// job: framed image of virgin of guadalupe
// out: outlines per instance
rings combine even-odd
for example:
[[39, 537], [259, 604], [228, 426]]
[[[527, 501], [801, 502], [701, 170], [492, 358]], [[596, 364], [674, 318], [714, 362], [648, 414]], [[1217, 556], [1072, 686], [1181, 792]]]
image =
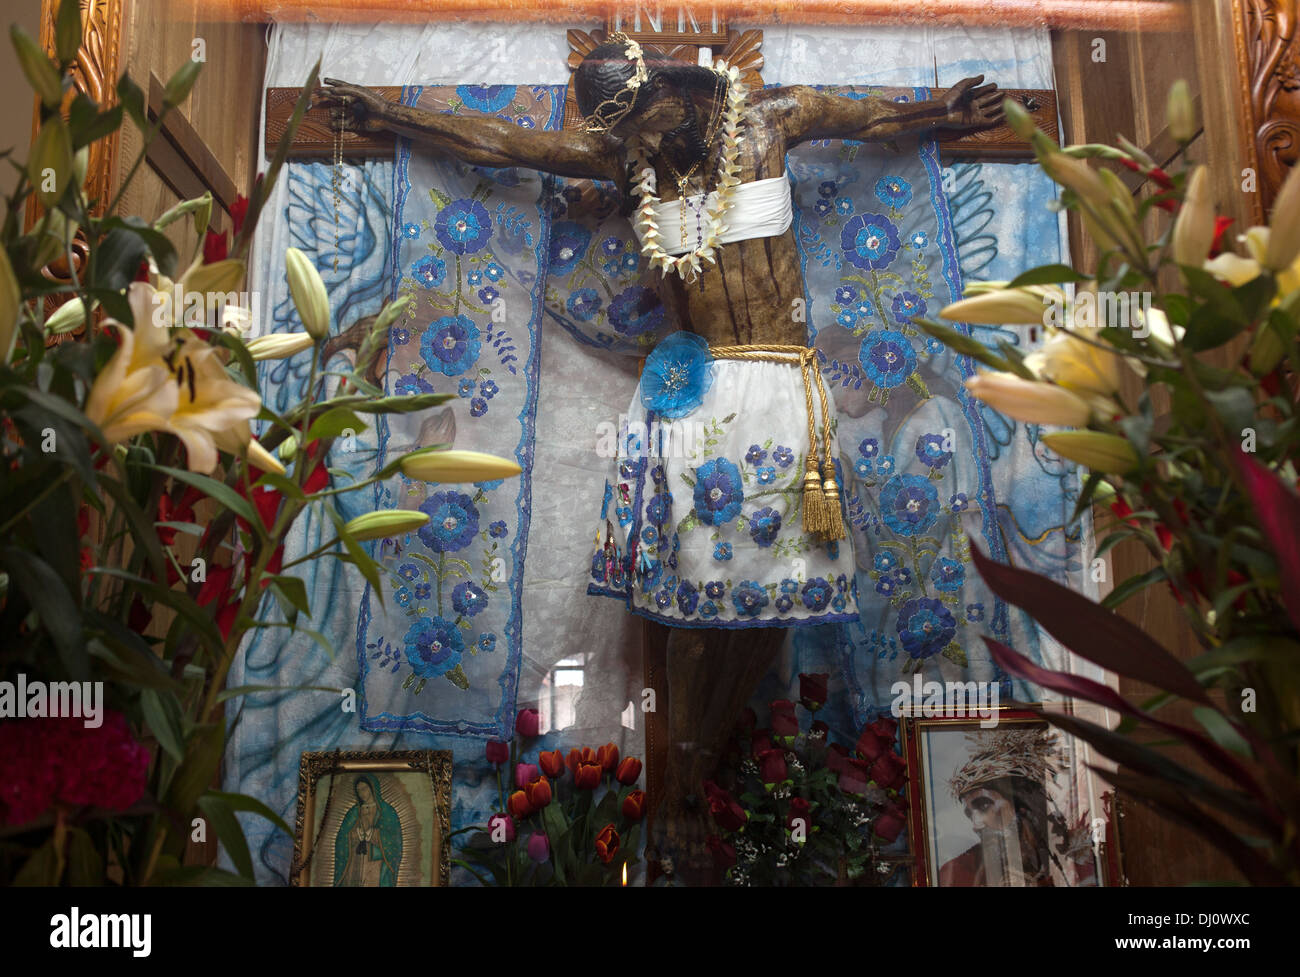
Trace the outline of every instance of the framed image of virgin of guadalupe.
[[379, 752], [304, 752], [301, 756], [291, 885], [353, 887], [448, 886], [450, 866], [450, 804], [452, 759], [449, 751], [416, 750]]

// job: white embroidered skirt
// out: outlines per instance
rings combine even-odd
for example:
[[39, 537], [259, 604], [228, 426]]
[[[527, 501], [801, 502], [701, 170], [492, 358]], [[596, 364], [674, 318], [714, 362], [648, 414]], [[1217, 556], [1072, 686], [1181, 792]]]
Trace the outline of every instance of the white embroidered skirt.
[[[802, 372], [796, 363], [718, 359], [708, 367], [713, 379], [697, 408], [669, 421], [642, 401], [646, 375], [620, 428], [619, 453], [605, 486], [587, 593], [622, 598], [632, 611], [673, 626], [721, 627], [792, 626], [857, 620], [855, 568], [851, 539], [826, 543], [802, 530], [802, 491], [809, 440], [807, 400]], [[820, 406], [813, 397], [817, 433], [823, 431]]]

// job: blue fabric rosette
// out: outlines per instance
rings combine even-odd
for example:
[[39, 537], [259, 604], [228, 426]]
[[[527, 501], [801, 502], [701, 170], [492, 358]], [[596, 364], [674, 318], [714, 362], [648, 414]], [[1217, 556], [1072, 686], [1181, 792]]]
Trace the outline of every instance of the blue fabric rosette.
[[667, 336], [657, 344], [647, 358], [640, 381], [640, 398], [644, 407], [662, 417], [676, 419], [684, 417], [700, 406], [713, 381], [713, 359], [707, 340], [694, 333], [679, 331]]

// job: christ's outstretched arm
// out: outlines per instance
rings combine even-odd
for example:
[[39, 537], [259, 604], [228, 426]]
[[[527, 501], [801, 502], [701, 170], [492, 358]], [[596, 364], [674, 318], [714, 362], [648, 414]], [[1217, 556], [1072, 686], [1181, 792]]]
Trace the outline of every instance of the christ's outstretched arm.
[[494, 167], [521, 166], [569, 177], [612, 180], [620, 178], [621, 155], [618, 141], [606, 135], [582, 132], [556, 132], [526, 129], [493, 117], [437, 113], [391, 103], [368, 89], [325, 78], [327, 87], [318, 90], [315, 97], [317, 104], [342, 107], [351, 113], [352, 126], [366, 132], [387, 131], [402, 135], [474, 165]]

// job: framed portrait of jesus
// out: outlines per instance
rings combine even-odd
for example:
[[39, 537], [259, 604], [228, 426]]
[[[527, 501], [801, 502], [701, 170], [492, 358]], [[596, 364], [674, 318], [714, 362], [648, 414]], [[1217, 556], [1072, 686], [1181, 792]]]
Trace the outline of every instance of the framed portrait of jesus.
[[446, 751], [421, 750], [377, 752], [303, 752], [301, 759], [291, 883], [296, 886], [352, 887], [443, 886], [449, 885], [451, 754]]

